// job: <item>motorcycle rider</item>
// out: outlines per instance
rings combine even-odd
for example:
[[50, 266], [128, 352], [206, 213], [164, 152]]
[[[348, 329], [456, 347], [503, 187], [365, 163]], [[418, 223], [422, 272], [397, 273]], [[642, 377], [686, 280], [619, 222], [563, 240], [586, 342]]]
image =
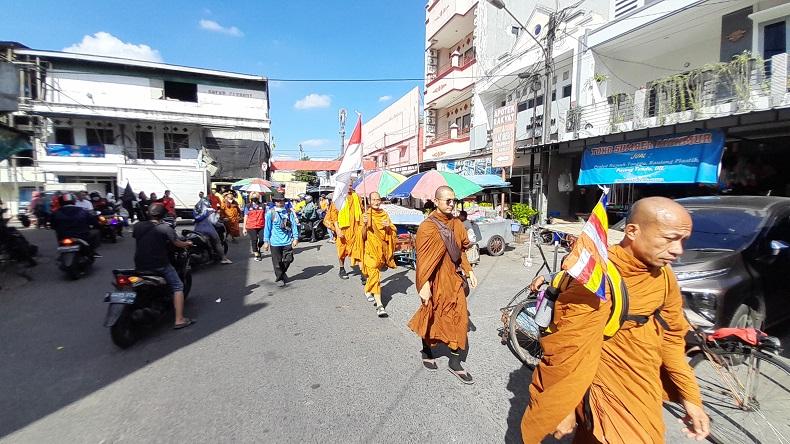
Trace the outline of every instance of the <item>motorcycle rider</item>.
[[225, 264], [232, 264], [232, 261], [225, 256], [223, 247], [218, 234], [214, 225], [217, 221], [216, 213], [205, 200], [201, 200], [195, 205], [194, 212], [195, 227], [194, 231], [207, 237], [211, 245], [214, 249], [217, 257], [221, 258], [220, 263]]
[[88, 195], [86, 191], [80, 191], [77, 195], [77, 200], [75, 205], [84, 209], [89, 212], [95, 211], [93, 205], [89, 199], [88, 200]]
[[95, 229], [98, 223], [95, 216], [84, 209], [76, 205], [76, 199], [73, 193], [64, 193], [61, 197], [61, 205], [58, 211], [52, 215], [52, 226], [56, 233], [58, 241], [67, 238], [78, 238], [87, 242], [91, 249], [94, 257], [102, 257], [96, 252], [100, 242], [100, 236], [98, 230]]
[[302, 221], [306, 223], [310, 230], [311, 236], [310, 241], [311, 243], [316, 241], [316, 230], [318, 218], [318, 213], [316, 205], [313, 201], [312, 196], [307, 195], [303, 198], [306, 203], [301, 212], [301, 217]]
[[197, 320], [184, 317], [184, 289], [183, 284], [177, 272], [169, 260], [169, 248], [171, 244], [177, 248], [188, 248], [192, 246], [192, 242], [179, 240], [173, 228], [168, 223], [163, 223], [163, 219], [167, 214], [165, 207], [160, 203], [153, 203], [149, 209], [149, 216], [150, 220], [138, 222], [133, 229], [133, 236], [136, 240], [136, 249], [134, 258], [136, 270], [150, 270], [159, 273], [166, 281], [173, 292], [173, 304], [175, 313], [174, 322], [174, 329], [181, 329], [192, 324]]

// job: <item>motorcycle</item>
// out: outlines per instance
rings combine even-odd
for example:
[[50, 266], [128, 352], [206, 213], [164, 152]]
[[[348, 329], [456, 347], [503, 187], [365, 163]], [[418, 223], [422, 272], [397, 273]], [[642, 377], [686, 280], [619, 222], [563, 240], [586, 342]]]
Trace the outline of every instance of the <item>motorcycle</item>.
[[98, 225], [102, 239], [108, 240], [112, 243], [116, 243], [118, 237], [123, 237], [123, 231], [124, 221], [123, 217], [117, 214], [101, 214], [97, 212]]
[[24, 228], [29, 228], [31, 225], [31, 220], [26, 209], [24, 208], [20, 208], [17, 215], [17, 218]]
[[[113, 343], [120, 348], [125, 349], [132, 345], [141, 338], [146, 329], [154, 327], [167, 317], [171, 316], [173, 311], [173, 293], [164, 278], [156, 272], [131, 269], [113, 269], [115, 291], [106, 294], [104, 301], [109, 304], [103, 326], [110, 328], [110, 332]], [[189, 252], [185, 249], [174, 249], [171, 253], [170, 260], [176, 270], [184, 285], [184, 291], [185, 299], [189, 295], [192, 284], [192, 278]]]
[[19, 263], [25, 263], [29, 268], [38, 264], [34, 258], [37, 254], [38, 250], [37, 246], [29, 243], [23, 235], [16, 228], [7, 226], [7, 220], [3, 216], [7, 210], [0, 207], [0, 263], [10, 261], [15, 261]]
[[[184, 229], [181, 234], [187, 241], [191, 241], [193, 245], [188, 250], [191, 262], [195, 265], [198, 266], [220, 261], [222, 258], [218, 256], [215, 250], [212, 246], [210, 238], [206, 235], [192, 230]], [[218, 234], [220, 242], [226, 254], [228, 250], [227, 235], [225, 227], [222, 223], [216, 223], [214, 226]]]
[[60, 240], [57, 250], [58, 256], [56, 261], [59, 267], [70, 279], [75, 280], [87, 273], [94, 261], [94, 256], [93, 251], [88, 242], [82, 239], [73, 237], [69, 237]]
[[311, 239], [322, 240], [327, 234], [327, 230], [323, 223], [322, 219], [313, 220], [311, 221], [300, 217], [299, 238], [300, 241], [310, 241]]

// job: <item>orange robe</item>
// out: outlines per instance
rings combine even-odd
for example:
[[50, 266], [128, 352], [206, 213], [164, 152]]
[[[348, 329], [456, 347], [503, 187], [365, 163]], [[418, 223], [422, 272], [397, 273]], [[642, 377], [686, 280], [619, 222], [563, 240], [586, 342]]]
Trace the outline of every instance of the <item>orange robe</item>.
[[[367, 227], [364, 246], [363, 269], [363, 274], [368, 277], [365, 286], [365, 293], [381, 295], [381, 274], [380, 269], [384, 266], [391, 268], [395, 268], [394, 251], [397, 238], [396, 234], [396, 230], [385, 210], [371, 208], [368, 212], [369, 223]], [[384, 222], [388, 224], [384, 228]]]
[[227, 229], [230, 236], [235, 237], [240, 237], [240, 231], [241, 211], [236, 202], [230, 203], [226, 201], [221, 209], [221, 217], [228, 219], [225, 223]]
[[466, 297], [463, 288], [463, 280], [456, 270], [459, 265], [467, 275], [472, 269], [464, 252], [470, 245], [466, 230], [460, 220], [446, 216], [437, 210], [431, 214], [447, 225], [453, 232], [455, 240], [461, 248], [460, 264], [453, 263], [442, 240], [439, 230], [435, 223], [426, 219], [418, 228], [416, 239], [416, 283], [418, 291], [426, 282], [430, 282], [431, 296], [427, 305], [421, 304], [419, 308], [408, 324], [409, 328], [430, 344], [445, 343], [452, 349], [467, 349], [468, 314]]
[[338, 211], [335, 206], [334, 203], [330, 203], [330, 204], [324, 218], [323, 223], [325, 227], [331, 231], [336, 234], [335, 222], [337, 222]]
[[667, 290], [661, 270], [651, 270], [619, 246], [609, 248], [609, 258], [619, 270], [629, 292], [629, 315], [649, 315], [661, 307], [660, 315], [670, 327], [666, 331], [652, 315], [646, 324], [640, 326], [628, 320], [615, 336], [604, 342], [602, 332], [610, 312], [611, 299], [607, 292], [607, 300], [603, 301], [574, 281], [561, 295], [555, 305], [553, 333], [540, 339], [545, 355], [534, 373], [530, 389], [530, 402], [520, 424], [524, 443], [538, 443], [572, 412], [576, 411], [577, 420], [583, 418], [583, 398], [589, 389], [589, 404], [591, 415], [591, 431], [580, 421], [574, 442], [585, 443], [664, 443], [664, 427], [662, 413], [662, 399], [669, 393], [675, 394], [674, 401], [686, 400], [697, 405], [702, 405], [698, 385], [684, 353], [684, 338], [689, 326], [684, 317], [679, 287], [670, 267], [664, 267], [670, 282]]
[[361, 205], [359, 197], [356, 193], [348, 194], [342, 209], [337, 212], [337, 221], [344, 238], [336, 237], [336, 247], [339, 260], [351, 259], [351, 267], [362, 262], [363, 257], [362, 220]]

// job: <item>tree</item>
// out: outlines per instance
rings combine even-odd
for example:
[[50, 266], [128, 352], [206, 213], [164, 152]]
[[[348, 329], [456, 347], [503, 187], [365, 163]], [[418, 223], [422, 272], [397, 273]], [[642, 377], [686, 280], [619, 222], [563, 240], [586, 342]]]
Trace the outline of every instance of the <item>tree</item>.
[[319, 181], [316, 171], [307, 171], [299, 170], [294, 172], [294, 180], [301, 182], [306, 182], [311, 185], [317, 185]]

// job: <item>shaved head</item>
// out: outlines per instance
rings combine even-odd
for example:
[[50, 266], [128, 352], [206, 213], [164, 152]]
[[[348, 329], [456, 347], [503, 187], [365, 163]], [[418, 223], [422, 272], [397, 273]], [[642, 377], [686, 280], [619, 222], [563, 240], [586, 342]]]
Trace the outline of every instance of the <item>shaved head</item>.
[[369, 203], [372, 208], [377, 210], [380, 209], [382, 203], [382, 199], [379, 193], [377, 192], [371, 192], [368, 197]]
[[[439, 186], [435, 192], [434, 198], [436, 199], [449, 198], [450, 194], [454, 199], [455, 195], [455, 194], [453, 190], [448, 186]], [[447, 196], [449, 197], [444, 197]]]
[[625, 234], [621, 246], [650, 268], [659, 268], [676, 260], [683, 252], [683, 243], [690, 236], [692, 228], [692, 219], [688, 212], [683, 206], [672, 200], [662, 197], [648, 197], [640, 200], [633, 204], [626, 221]]
[[369, 199], [373, 200], [374, 198], [381, 199], [381, 197], [379, 193], [377, 192], [373, 192], [369, 194]]

